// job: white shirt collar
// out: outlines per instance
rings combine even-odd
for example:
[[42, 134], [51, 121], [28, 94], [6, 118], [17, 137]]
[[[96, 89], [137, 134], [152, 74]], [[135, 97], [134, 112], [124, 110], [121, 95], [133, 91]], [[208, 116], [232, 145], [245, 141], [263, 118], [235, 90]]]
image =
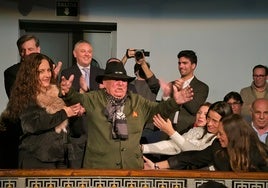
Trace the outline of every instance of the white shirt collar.
[[86, 67], [83, 67], [77, 63], [77, 65], [83, 75], [86, 73], [81, 69], [85, 68], [88, 68], [90, 71], [90, 65]]
[[185, 81], [184, 80], [183, 88], [187, 88], [185, 87], [189, 86], [190, 82], [193, 80], [194, 76], [189, 79]]

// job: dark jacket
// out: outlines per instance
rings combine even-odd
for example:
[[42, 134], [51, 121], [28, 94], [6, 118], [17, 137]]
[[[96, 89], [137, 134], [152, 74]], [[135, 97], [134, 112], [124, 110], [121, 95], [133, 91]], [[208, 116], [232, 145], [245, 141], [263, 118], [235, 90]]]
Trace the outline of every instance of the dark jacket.
[[[211, 146], [210, 146], [203, 150], [199, 151], [186, 151], [179, 154], [168, 159], [168, 162], [171, 169], [199, 169], [213, 165], [216, 170], [223, 171], [232, 171], [230, 164], [229, 159], [226, 148], [222, 148], [218, 139], [215, 139]], [[268, 165], [261, 156], [259, 152], [256, 148], [256, 146], [252, 145], [251, 150], [251, 159], [251, 163], [249, 171], [268, 171]]]
[[[70, 67], [66, 69], [62, 70], [61, 76], [65, 76], [67, 80], [73, 73], [74, 77], [74, 78], [72, 86], [76, 91], [79, 91], [80, 87], [79, 80], [82, 74], [77, 64], [75, 64]], [[97, 75], [102, 75], [104, 72], [104, 70], [99, 68], [95, 66], [90, 66], [90, 90], [97, 90], [99, 88], [99, 84], [97, 83], [95, 79]]]
[[11, 89], [16, 79], [16, 76], [21, 64], [22, 63], [19, 63], [15, 64], [8, 68], [4, 71], [4, 81], [6, 93], [9, 99], [10, 95]]
[[[48, 114], [45, 109], [35, 104], [31, 104], [20, 116], [23, 134], [21, 137], [21, 143], [19, 147], [19, 152], [25, 152], [30, 153], [36, 158], [43, 162], [53, 162], [60, 161], [64, 160], [64, 152], [66, 141], [66, 137], [63, 132], [59, 134], [55, 132], [55, 127], [67, 119], [67, 115], [65, 111], [61, 110], [53, 114]], [[23, 161], [19, 160], [19, 164], [23, 164]]]

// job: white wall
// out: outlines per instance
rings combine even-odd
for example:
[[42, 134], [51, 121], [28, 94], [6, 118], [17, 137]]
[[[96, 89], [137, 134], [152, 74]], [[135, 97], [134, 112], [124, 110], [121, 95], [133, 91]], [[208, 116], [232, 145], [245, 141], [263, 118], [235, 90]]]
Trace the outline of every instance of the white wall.
[[[5, 3], [5, 5], [12, 8], [5, 10], [0, 9], [0, 23], [1, 27], [0, 32], [0, 56], [1, 54], [0, 74], [3, 75], [4, 69], [18, 61], [17, 50], [15, 44], [18, 37], [18, 19], [65, 20], [73, 20], [101, 22], [115, 22], [118, 24], [117, 33], [117, 54], [120, 58], [125, 52], [126, 48], [143, 48], [150, 51], [152, 55], [148, 59], [154, 72], [158, 77], [168, 81], [177, 78], [179, 75], [177, 68], [177, 54], [180, 50], [189, 49], [196, 51], [198, 58], [198, 65], [196, 71], [196, 76], [209, 85], [210, 91], [208, 100], [211, 102], [222, 99], [225, 94], [231, 90], [238, 91], [243, 87], [248, 86], [252, 81], [251, 72], [254, 65], [259, 64], [268, 65], [268, 3], [264, 0], [249, 1], [235, 0], [234, 1], [228, 0], [217, 1], [209, 0], [202, 1], [194, 0], [161, 0], [151, 1], [147, 0], [139, 1], [114, 1], [104, 0], [100, 1], [86, 0], [80, 0], [81, 3], [80, 16], [76, 18], [60, 17], [56, 17], [53, 9], [49, 8], [42, 8], [35, 6], [29, 15], [24, 17], [20, 15], [16, 9], [16, 3]], [[1, 90], [0, 109], [4, 109], [7, 99], [3, 86]], [[126, 66], [129, 74], [133, 75], [133, 60]], [[3, 85], [3, 78], [1, 75], [0, 81]]]

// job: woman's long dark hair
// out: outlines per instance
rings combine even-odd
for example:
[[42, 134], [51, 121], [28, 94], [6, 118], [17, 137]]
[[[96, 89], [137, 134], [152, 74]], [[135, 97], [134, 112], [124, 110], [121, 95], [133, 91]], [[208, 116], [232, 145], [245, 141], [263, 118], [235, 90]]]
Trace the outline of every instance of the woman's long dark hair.
[[222, 119], [223, 128], [227, 136], [228, 140], [227, 152], [230, 160], [230, 165], [233, 171], [258, 171], [258, 167], [254, 166], [254, 162], [252, 163], [251, 159], [252, 153], [250, 152], [258, 152], [253, 155], [259, 154], [263, 159], [264, 164], [268, 165], [268, 149], [266, 145], [260, 141], [255, 131], [239, 114], [233, 114], [226, 117]]

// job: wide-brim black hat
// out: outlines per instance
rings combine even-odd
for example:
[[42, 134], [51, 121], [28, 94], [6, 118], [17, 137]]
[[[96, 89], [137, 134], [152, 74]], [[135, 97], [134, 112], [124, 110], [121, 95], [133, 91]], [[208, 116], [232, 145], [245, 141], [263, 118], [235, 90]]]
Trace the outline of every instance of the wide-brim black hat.
[[105, 70], [103, 75], [100, 75], [96, 76], [96, 82], [101, 83], [102, 83], [103, 79], [109, 79], [120, 80], [130, 82], [134, 80], [135, 78], [136, 77], [131, 77], [127, 75], [126, 71], [122, 62], [121, 62], [112, 61], [108, 63], [107, 62]]

